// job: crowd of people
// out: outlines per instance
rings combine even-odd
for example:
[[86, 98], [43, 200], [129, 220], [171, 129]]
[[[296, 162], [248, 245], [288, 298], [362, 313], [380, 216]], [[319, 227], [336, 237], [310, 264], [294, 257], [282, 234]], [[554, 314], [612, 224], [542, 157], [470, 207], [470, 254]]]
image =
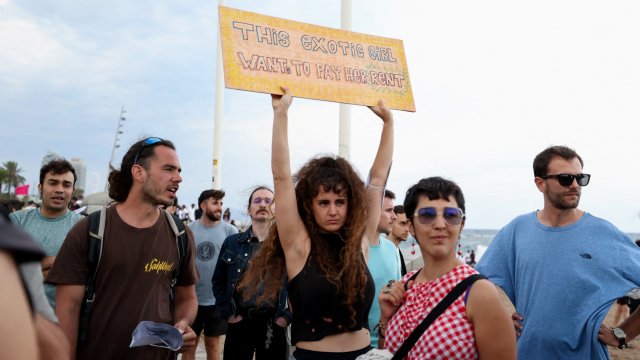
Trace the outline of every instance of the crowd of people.
[[[273, 187], [254, 187], [245, 204], [252, 224], [241, 231], [230, 224], [230, 212], [223, 210], [224, 190], [206, 188], [191, 207], [179, 206], [176, 195], [182, 178], [178, 152], [171, 141], [155, 137], [138, 140], [123, 156], [120, 169], [111, 169], [108, 180], [111, 205], [85, 217], [71, 210], [76, 173], [69, 162], [59, 158], [41, 167], [39, 189], [42, 205], [19, 210], [18, 204], [0, 204], [4, 216], [0, 221], [0, 281], [3, 289], [1, 310], [5, 316], [0, 337], [0, 358], [48, 359], [175, 359], [179, 351], [184, 359], [193, 359], [201, 336], [209, 359], [311, 359], [608, 359], [607, 345], [624, 349], [640, 332], [640, 312], [632, 311], [611, 329], [602, 321], [616, 299], [634, 297], [632, 289], [640, 287], [640, 247], [614, 225], [578, 208], [582, 190], [592, 176], [583, 172], [584, 161], [572, 148], [552, 145], [538, 154], [533, 161], [534, 182], [543, 199], [543, 208], [518, 217], [501, 229], [477, 264], [474, 252], [461, 259], [459, 241], [467, 219], [464, 191], [453, 181], [436, 175], [419, 179], [404, 193], [403, 204], [395, 204], [396, 194], [385, 187], [392, 165], [394, 142], [394, 118], [383, 102], [369, 108], [382, 123], [378, 148], [366, 182], [346, 159], [333, 155], [313, 157], [295, 173], [291, 169], [288, 136], [288, 113], [294, 97], [289, 89], [282, 88], [283, 95], [271, 95], [273, 111], [272, 158]], [[170, 325], [180, 335], [177, 348], [160, 333], [145, 334], [157, 338], [153, 346], [131, 346], [133, 332], [144, 321]], [[399, 245], [412, 235], [424, 260], [423, 268], [408, 271]]]

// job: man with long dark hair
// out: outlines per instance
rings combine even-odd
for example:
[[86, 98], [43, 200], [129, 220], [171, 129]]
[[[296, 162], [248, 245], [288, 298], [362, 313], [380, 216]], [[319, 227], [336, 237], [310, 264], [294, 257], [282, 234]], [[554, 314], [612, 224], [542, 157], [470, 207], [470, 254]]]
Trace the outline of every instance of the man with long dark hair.
[[286, 337], [286, 327], [291, 319], [286, 304], [287, 293], [283, 283], [277, 301], [259, 305], [254, 297], [245, 300], [236, 285], [244, 275], [251, 260], [261, 247], [269, 232], [273, 221], [274, 196], [273, 191], [266, 187], [260, 186], [253, 190], [249, 197], [247, 210], [252, 222], [250, 227], [244, 232], [227, 237], [222, 247], [212, 281], [214, 293], [223, 318], [228, 319], [228, 327], [224, 345], [224, 359], [251, 360], [255, 356], [255, 360], [286, 359], [288, 354], [288, 347]]
[[78, 341], [80, 312], [89, 273], [87, 257], [88, 219], [81, 220], [70, 231], [59, 253], [58, 258], [46, 281], [57, 284], [57, 301], [56, 314], [75, 354], [71, 358], [84, 359], [175, 359], [176, 353], [167, 348], [152, 346], [130, 348], [132, 332], [142, 320], [173, 325], [183, 334], [183, 350], [193, 347], [196, 338], [190, 326], [196, 315], [197, 305], [194, 285], [198, 276], [195, 268], [193, 235], [187, 230], [188, 239], [183, 259], [178, 250], [176, 234], [172, 227], [177, 223], [160, 207], [171, 205], [182, 180], [180, 164], [174, 145], [170, 141], [152, 137], [137, 142], [124, 154], [120, 171], [112, 169], [109, 176], [109, 197], [115, 200], [115, 205], [107, 207], [102, 252], [95, 276], [95, 297], [88, 322], [88, 335], [86, 340]]

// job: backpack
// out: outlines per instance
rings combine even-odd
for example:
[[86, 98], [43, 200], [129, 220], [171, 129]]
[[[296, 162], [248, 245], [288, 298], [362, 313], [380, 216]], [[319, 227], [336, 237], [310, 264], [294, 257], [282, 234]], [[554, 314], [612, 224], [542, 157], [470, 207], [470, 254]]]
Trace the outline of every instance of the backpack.
[[[89, 322], [93, 303], [95, 299], [95, 280], [102, 253], [103, 247], [104, 232], [106, 221], [106, 209], [94, 212], [89, 215], [87, 253], [88, 269], [89, 275], [86, 282], [85, 291], [80, 314], [78, 335], [80, 341], [86, 341], [88, 338]], [[176, 237], [176, 244], [179, 257], [178, 266], [173, 270], [172, 274], [170, 298], [171, 310], [173, 313], [173, 291], [186, 255], [188, 238], [183, 222], [177, 216], [163, 210]]]

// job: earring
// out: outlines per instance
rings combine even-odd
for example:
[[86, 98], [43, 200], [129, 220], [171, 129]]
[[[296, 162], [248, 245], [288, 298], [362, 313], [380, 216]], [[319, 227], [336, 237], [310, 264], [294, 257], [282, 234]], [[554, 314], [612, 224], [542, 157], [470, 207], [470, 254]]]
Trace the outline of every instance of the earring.
[[415, 255], [416, 251], [415, 250], [416, 241], [414, 236], [413, 241], [411, 247], [411, 254], [414, 255]]
[[458, 252], [457, 250], [457, 254], [460, 258], [462, 255], [460, 239], [460, 235], [457, 242], [457, 246]]

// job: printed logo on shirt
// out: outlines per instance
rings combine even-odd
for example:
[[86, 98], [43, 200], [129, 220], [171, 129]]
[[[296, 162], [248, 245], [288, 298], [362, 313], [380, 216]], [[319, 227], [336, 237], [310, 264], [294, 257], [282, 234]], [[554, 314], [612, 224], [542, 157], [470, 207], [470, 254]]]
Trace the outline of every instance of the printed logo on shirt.
[[156, 258], [155, 258], [145, 265], [145, 272], [154, 272], [158, 273], [162, 271], [166, 273], [171, 272], [174, 266], [174, 263], [170, 263], [166, 261], [161, 261]]
[[197, 246], [197, 258], [202, 261], [207, 261], [211, 260], [214, 256], [216, 251], [214, 246], [213, 243], [209, 242], [203, 242]]
[[588, 253], [581, 253], [580, 256], [585, 259], [592, 259], [592, 255]]

